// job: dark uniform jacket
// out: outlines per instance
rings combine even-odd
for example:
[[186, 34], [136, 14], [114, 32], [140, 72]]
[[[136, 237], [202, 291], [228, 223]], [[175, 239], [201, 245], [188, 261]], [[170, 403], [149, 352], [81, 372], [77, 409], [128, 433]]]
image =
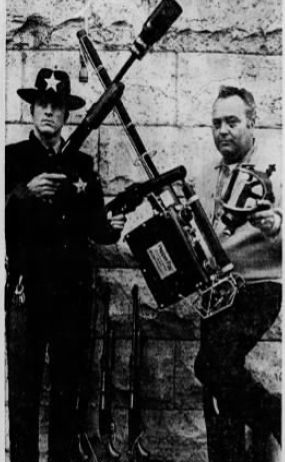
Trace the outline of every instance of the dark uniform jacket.
[[[103, 244], [109, 244], [118, 240], [120, 233], [110, 226], [105, 215], [102, 190], [98, 175], [93, 170], [92, 158], [84, 153], [77, 152], [67, 158], [60, 154], [52, 154], [47, 151], [31, 131], [29, 139], [6, 147], [6, 248], [11, 272], [22, 274], [28, 279], [45, 280], [72, 280], [77, 281], [84, 280], [89, 271], [88, 258], [89, 238]], [[34, 177], [44, 172], [57, 173], [64, 173], [67, 177], [64, 185], [51, 203], [41, 200], [30, 195], [26, 184]]]

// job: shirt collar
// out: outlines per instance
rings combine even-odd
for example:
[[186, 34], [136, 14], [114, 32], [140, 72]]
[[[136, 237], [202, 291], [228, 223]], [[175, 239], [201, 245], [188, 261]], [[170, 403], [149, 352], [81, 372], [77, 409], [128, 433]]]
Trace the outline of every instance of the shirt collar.
[[[250, 162], [253, 156], [257, 149], [257, 144], [254, 138], [253, 143], [253, 145], [242, 160], [242, 161], [235, 164], [234, 165], [251, 163]], [[214, 166], [214, 169], [218, 169], [228, 165], [229, 164], [225, 164], [223, 158]]]
[[[29, 136], [30, 141], [36, 144], [37, 148], [39, 148], [41, 149], [43, 153], [47, 153], [47, 154], [52, 150], [47, 149], [42, 143], [40, 139], [36, 136], [33, 130], [31, 130]], [[60, 152], [65, 142], [63, 138], [61, 138]]]

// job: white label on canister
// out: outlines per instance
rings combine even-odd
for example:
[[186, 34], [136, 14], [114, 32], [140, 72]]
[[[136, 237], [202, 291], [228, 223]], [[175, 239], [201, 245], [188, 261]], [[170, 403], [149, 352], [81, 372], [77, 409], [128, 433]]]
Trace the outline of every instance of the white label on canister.
[[146, 250], [153, 264], [161, 279], [165, 279], [168, 276], [176, 272], [177, 270], [167, 250], [162, 241], [160, 241], [151, 247]]

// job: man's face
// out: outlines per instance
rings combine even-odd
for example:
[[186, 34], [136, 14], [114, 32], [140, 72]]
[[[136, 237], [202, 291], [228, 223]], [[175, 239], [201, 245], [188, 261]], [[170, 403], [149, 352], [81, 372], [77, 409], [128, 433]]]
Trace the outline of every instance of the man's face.
[[215, 144], [218, 150], [222, 155], [225, 163], [230, 164], [242, 161], [247, 152], [250, 150], [253, 144], [253, 133], [254, 125], [253, 121], [249, 120], [246, 114], [247, 107], [242, 99], [238, 96], [234, 95], [226, 98], [219, 98], [214, 104], [212, 118], [212, 130]]
[[60, 135], [63, 126], [65, 122], [66, 109], [64, 104], [47, 100], [39, 100], [41, 99], [35, 101], [33, 108], [32, 114], [34, 126], [39, 135], [47, 138], [51, 138]]

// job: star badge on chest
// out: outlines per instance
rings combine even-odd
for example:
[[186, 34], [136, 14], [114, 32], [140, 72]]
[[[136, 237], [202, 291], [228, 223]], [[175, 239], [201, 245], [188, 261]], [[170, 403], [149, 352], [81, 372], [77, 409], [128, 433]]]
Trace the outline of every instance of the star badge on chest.
[[78, 194], [82, 193], [86, 191], [87, 183], [88, 182], [85, 182], [79, 177], [77, 181], [72, 183], [74, 184], [72, 185], [74, 185], [76, 189], [76, 193]]

